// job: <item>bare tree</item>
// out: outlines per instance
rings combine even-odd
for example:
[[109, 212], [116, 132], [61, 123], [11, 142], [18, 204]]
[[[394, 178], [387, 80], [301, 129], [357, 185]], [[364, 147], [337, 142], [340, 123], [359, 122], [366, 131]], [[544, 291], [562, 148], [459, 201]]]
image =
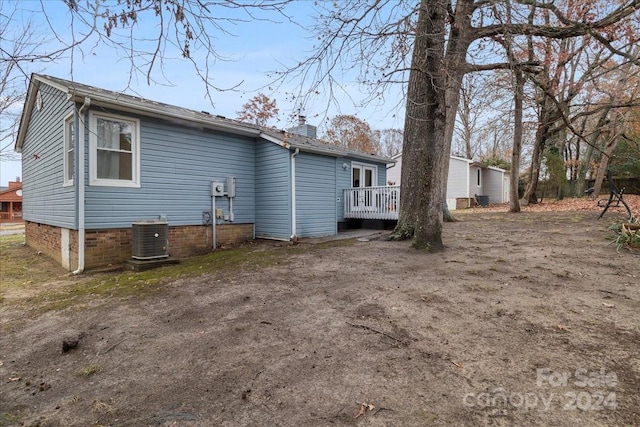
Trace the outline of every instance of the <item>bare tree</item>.
[[[224, 87], [216, 84], [215, 64], [231, 59], [221, 54], [217, 44], [222, 36], [233, 36], [234, 26], [242, 23], [279, 20], [292, 25], [299, 25], [287, 16], [285, 9], [292, 0], [259, 0], [233, 1], [217, 0], [201, 1], [179, 0], [118, 0], [118, 2], [63, 0], [68, 9], [68, 24], [62, 25], [49, 19], [61, 3], [41, 0], [37, 2], [27, 2], [16, 0], [3, 0], [3, 3], [12, 4], [24, 15], [35, 14], [46, 19], [47, 44], [14, 57], [16, 63], [26, 63], [63, 58], [69, 61], [70, 75], [74, 76], [74, 63], [77, 57], [91, 55], [103, 47], [117, 53], [122, 60], [129, 62], [130, 66], [129, 84], [140, 76], [149, 84], [171, 84], [164, 73], [164, 65], [171, 61], [187, 61], [192, 64], [195, 75], [200, 79], [206, 90], [205, 95], [213, 104], [212, 91], [233, 89], [243, 82], [239, 80], [233, 87]], [[139, 25], [145, 25], [145, 31], [140, 30]]]
[[[31, 58], [46, 42], [45, 36], [39, 33], [31, 21], [21, 21], [19, 5], [0, 1], [0, 118], [0, 161], [17, 160], [21, 156], [13, 151], [13, 144], [19, 123], [22, 102], [27, 92], [28, 74], [29, 70], [25, 68], [30, 62], [24, 58]], [[43, 58], [43, 62], [58, 59], [54, 54]], [[21, 25], [17, 26], [11, 25], [20, 19]]]
[[373, 132], [373, 136], [379, 149], [379, 154], [389, 157], [392, 157], [402, 152], [402, 147], [403, 133], [401, 129], [387, 128], [389, 129], [375, 130]]

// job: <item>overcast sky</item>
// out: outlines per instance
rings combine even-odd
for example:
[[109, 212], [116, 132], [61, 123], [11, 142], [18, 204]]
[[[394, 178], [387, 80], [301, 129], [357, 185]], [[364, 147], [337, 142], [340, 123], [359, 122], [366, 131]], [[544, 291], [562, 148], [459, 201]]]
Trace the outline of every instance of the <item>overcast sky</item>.
[[[204, 95], [204, 85], [195, 74], [192, 65], [184, 60], [172, 59], [166, 60], [164, 69], [165, 83], [148, 85], [143, 76], [130, 80], [130, 64], [122, 57], [122, 53], [99, 46], [91, 52], [85, 51], [85, 56], [76, 50], [72, 64], [70, 56], [53, 64], [35, 64], [26, 72], [38, 72], [114, 91], [122, 91], [149, 99], [200, 111], [205, 110], [234, 119], [244, 103], [260, 91], [275, 99], [280, 109], [280, 122], [274, 123], [277, 127], [286, 128], [292, 124], [289, 116], [296, 111], [297, 105], [287, 98], [286, 93], [295, 91], [294, 83], [280, 87], [264, 87], [271, 81], [267, 73], [296, 63], [313, 49], [313, 39], [304, 27], [313, 24], [314, 2], [302, 0], [294, 3], [288, 12], [301, 26], [283, 22], [269, 22], [265, 21], [241, 23], [230, 28], [234, 35], [218, 34], [215, 44], [221, 54], [233, 60], [216, 62], [213, 66], [214, 83], [219, 87], [233, 87], [240, 84], [237, 90], [213, 93], [214, 106]], [[327, 111], [327, 104], [321, 93], [316, 101], [308, 104], [304, 112], [310, 124], [322, 126], [326, 119], [337, 114], [354, 114], [366, 121], [375, 129], [403, 127], [403, 112], [391, 107], [396, 102], [389, 102], [389, 107], [371, 106], [360, 108], [353, 105], [366, 95], [357, 83], [355, 75], [343, 77], [342, 83], [349, 93], [351, 100], [345, 95], [339, 95], [339, 107], [331, 106]], [[20, 4], [27, 10], [39, 10], [44, 3], [47, 17], [41, 11], [32, 15], [36, 28], [43, 32], [51, 22], [61, 35], [70, 35], [69, 15], [63, 2], [23, 0]], [[0, 166], [0, 186], [6, 186], [7, 182], [21, 175], [20, 161], [1, 161]], [[140, 35], [149, 29], [142, 23], [136, 29]], [[158, 68], [154, 75], [159, 80], [163, 80], [162, 74]], [[22, 22], [9, 23], [20, 28]], [[3, 12], [8, 3], [4, 0], [0, 0], [4, 3]], [[171, 56], [180, 56], [175, 52]]]

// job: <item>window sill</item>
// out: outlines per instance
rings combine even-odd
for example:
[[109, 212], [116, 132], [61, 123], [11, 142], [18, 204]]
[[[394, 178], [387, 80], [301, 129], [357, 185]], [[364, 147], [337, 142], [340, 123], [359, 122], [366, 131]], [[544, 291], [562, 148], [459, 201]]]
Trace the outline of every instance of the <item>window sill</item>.
[[136, 182], [127, 181], [107, 180], [92, 180], [89, 184], [90, 186], [103, 187], [109, 187], [130, 188], [140, 188], [140, 183]]

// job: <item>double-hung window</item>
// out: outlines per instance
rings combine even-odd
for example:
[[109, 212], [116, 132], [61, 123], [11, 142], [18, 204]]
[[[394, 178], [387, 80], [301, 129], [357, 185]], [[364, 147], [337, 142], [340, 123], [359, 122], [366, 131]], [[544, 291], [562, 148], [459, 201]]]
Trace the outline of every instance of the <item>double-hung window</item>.
[[139, 151], [140, 147], [139, 126], [138, 120], [115, 115], [91, 112], [90, 117], [90, 185], [105, 186], [140, 187], [139, 174], [140, 164]]
[[64, 152], [63, 167], [64, 178], [63, 185], [70, 186], [74, 184], [74, 162], [75, 140], [75, 119], [73, 113], [65, 118], [63, 135], [64, 141], [63, 148]]

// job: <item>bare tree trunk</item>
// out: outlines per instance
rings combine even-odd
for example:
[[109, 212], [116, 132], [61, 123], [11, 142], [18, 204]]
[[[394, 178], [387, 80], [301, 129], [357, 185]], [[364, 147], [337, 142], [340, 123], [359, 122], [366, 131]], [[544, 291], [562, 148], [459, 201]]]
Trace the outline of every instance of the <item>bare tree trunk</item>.
[[529, 178], [526, 189], [521, 202], [525, 205], [538, 203], [536, 193], [544, 151], [548, 137], [549, 128], [555, 121], [551, 116], [552, 102], [545, 93], [542, 103], [540, 114], [540, 122], [537, 127], [529, 174]]
[[593, 153], [593, 144], [588, 145], [583, 158], [580, 163], [576, 180], [575, 192], [574, 196], [579, 197], [583, 196], [586, 189], [586, 176], [591, 160]]
[[417, 24], [413, 56], [408, 88], [403, 149], [403, 164], [401, 180], [403, 195], [401, 201], [399, 218], [395, 233], [397, 238], [405, 238], [413, 236], [413, 246], [418, 249], [443, 250], [442, 237], [443, 206], [442, 208], [443, 173], [444, 165], [448, 163], [449, 153], [445, 139], [446, 114], [445, 103], [445, 73], [442, 65], [445, 30], [446, 0], [422, 0]]
[[[456, 3], [453, 24], [450, 31], [445, 60], [446, 73], [445, 78], [446, 89], [445, 98], [446, 118], [443, 150], [445, 151], [446, 157], [442, 170], [442, 182], [443, 218], [446, 222], [454, 222], [455, 220], [447, 208], [446, 203], [448, 177], [451, 148], [455, 127], [455, 122], [457, 111], [460, 101], [460, 95], [464, 76], [466, 72], [466, 56], [472, 37], [471, 17], [474, 6], [472, 0], [461, 0]], [[425, 0], [421, 2], [425, 5]]]
[[[575, 196], [579, 197], [583, 195], [586, 185], [585, 181], [586, 179], [586, 174], [589, 169], [590, 163], [593, 153], [594, 148], [602, 134], [601, 130], [605, 128], [610, 110], [610, 108], [605, 108], [602, 112], [598, 120], [596, 127], [597, 131], [592, 134], [583, 160], [580, 165], [580, 168], [578, 174]], [[594, 192], [594, 196], [597, 198], [599, 194], [599, 190], [598, 193]]]
[[537, 186], [539, 178], [542, 159], [545, 146], [545, 140], [543, 135], [542, 124], [540, 124], [536, 132], [530, 168], [528, 175], [528, 182], [522, 200], [522, 205], [535, 204], [538, 202], [536, 194]]
[[597, 198], [601, 191], [601, 190], [609, 160], [617, 144], [618, 135], [614, 134], [607, 142], [603, 151], [601, 161], [596, 174], [594, 186], [594, 194]]
[[520, 70], [514, 70], [515, 78], [514, 113], [514, 132], [510, 176], [510, 186], [509, 190], [510, 198], [510, 212], [516, 213], [521, 211], [518, 194], [518, 184], [521, 152], [523, 133], [523, 112], [524, 84], [525, 80], [523, 74]]

